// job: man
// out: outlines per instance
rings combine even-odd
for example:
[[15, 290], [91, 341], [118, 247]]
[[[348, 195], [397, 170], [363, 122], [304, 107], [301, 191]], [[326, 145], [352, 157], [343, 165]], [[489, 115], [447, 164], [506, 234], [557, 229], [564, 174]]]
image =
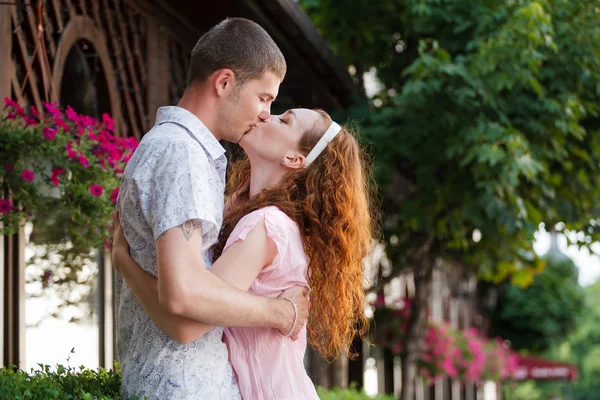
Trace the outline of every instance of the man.
[[[205, 268], [211, 264], [209, 249], [216, 242], [222, 223], [226, 164], [225, 151], [219, 143], [221, 139], [236, 143], [257, 123], [269, 117], [270, 108], [286, 71], [285, 59], [274, 42], [260, 26], [247, 19], [226, 19], [202, 36], [192, 51], [187, 88], [177, 107], [163, 107], [158, 110], [155, 126], [143, 138], [126, 168], [117, 205], [125, 235], [131, 246], [131, 254], [138, 264], [158, 278], [159, 304], [174, 314], [218, 326], [271, 327], [286, 335], [296, 336], [308, 314], [304, 289], [293, 288], [283, 294], [284, 299], [267, 299], [242, 292], [218, 278]], [[128, 287], [118, 276], [116, 289], [117, 339], [124, 394], [163, 400], [239, 399], [240, 395], [228, 358], [227, 350], [221, 339], [222, 328], [215, 328], [197, 341], [186, 344], [178, 343], [156, 327]]]

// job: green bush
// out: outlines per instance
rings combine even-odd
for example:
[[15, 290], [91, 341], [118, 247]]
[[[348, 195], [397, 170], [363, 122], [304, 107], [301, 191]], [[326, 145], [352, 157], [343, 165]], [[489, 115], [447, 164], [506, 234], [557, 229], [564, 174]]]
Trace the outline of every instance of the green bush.
[[[0, 372], [0, 399], [5, 400], [121, 400], [120, 393], [121, 378], [119, 364], [115, 363], [114, 368], [110, 370], [102, 368], [91, 370], [82, 366], [78, 368], [66, 367], [59, 364], [55, 370], [49, 366], [40, 364], [38, 369], [27, 372], [12, 367], [1, 367]], [[319, 387], [317, 390], [320, 400], [394, 400], [394, 396], [384, 395], [378, 395], [373, 398], [353, 386], [347, 389], [341, 389], [337, 388], [329, 390]], [[129, 400], [137, 400], [137, 397], [133, 397]]]
[[372, 397], [368, 396], [365, 392], [361, 390], [357, 390], [353, 384], [350, 388], [346, 389], [335, 388], [330, 390], [325, 389], [321, 387], [317, 388], [318, 395], [321, 400], [394, 400], [396, 397], [389, 395], [377, 395], [376, 397]]
[[57, 364], [56, 370], [52, 370], [48, 365], [40, 365], [39, 369], [28, 372], [17, 370], [13, 367], [3, 367], [0, 371], [0, 399], [5, 400], [101, 400], [119, 400], [121, 379], [119, 365], [115, 363], [114, 369], [108, 370], [101, 368], [94, 370], [87, 369], [83, 366], [78, 369]]

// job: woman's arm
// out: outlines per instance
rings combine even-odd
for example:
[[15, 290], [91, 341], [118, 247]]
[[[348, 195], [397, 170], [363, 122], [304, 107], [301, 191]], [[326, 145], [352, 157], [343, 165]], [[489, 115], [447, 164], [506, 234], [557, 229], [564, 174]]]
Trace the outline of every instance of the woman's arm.
[[[174, 339], [180, 342], [185, 343], [196, 340], [210, 330], [212, 326], [195, 320], [173, 314], [160, 304], [158, 300], [158, 279], [144, 271], [129, 254], [129, 247], [124, 236], [117, 216], [113, 221], [114, 236], [113, 243], [113, 265], [119, 271], [146, 312], [158, 327]], [[247, 290], [258, 275], [263, 267], [270, 264], [274, 258], [277, 250], [273, 241], [267, 237], [263, 218], [259, 223], [248, 233], [245, 240], [237, 242], [228, 248], [215, 263], [212, 270], [217, 276], [242, 290]]]

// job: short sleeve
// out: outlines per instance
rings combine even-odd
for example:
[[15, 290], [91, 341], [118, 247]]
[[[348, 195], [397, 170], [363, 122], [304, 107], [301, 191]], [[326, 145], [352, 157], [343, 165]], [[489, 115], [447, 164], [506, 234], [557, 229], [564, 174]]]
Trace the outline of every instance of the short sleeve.
[[210, 195], [209, 185], [213, 184], [209, 170], [211, 166], [205, 153], [201, 147], [191, 145], [184, 141], [161, 141], [153, 146], [146, 156], [135, 179], [141, 207], [145, 217], [152, 229], [153, 235], [155, 241], [168, 230], [181, 225], [190, 219], [200, 221], [203, 235], [217, 234], [217, 223], [215, 218], [218, 208], [216, 202], [219, 200]]
[[244, 240], [249, 232], [250, 232], [264, 216], [266, 233], [269, 238], [273, 240], [277, 248], [277, 255], [272, 265], [278, 265], [280, 260], [285, 257], [288, 250], [288, 245], [292, 231], [297, 229], [297, 224], [284, 213], [276, 207], [272, 206], [259, 209], [252, 212], [243, 217], [237, 224], [227, 240], [224, 251], [236, 242], [240, 240]]

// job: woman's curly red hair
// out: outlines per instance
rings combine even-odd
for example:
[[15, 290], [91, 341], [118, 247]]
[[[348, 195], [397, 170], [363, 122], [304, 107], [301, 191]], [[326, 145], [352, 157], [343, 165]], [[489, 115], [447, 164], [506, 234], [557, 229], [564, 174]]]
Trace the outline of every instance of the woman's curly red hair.
[[[356, 139], [345, 127], [309, 167], [291, 173], [280, 187], [265, 190], [249, 199], [247, 189], [240, 193], [240, 188], [246, 187], [250, 177], [250, 163], [245, 158], [234, 163], [228, 186], [228, 193], [237, 193], [241, 199], [225, 218], [215, 256], [219, 256], [228, 237], [237, 223], [244, 215], [266, 206], [276, 206], [297, 223], [303, 235], [306, 254], [310, 257], [309, 276], [311, 295], [308, 326], [309, 342], [313, 348], [329, 359], [335, 358], [342, 352], [350, 352], [351, 343], [356, 335], [362, 337], [368, 328], [368, 321], [364, 314], [363, 260], [369, 251], [373, 234], [373, 226], [370, 209], [370, 196], [372, 187], [366, 159]], [[321, 110], [315, 110], [323, 117], [321, 122], [305, 133], [300, 141], [300, 149], [305, 156], [312, 149], [332, 121], [329, 115]]]

